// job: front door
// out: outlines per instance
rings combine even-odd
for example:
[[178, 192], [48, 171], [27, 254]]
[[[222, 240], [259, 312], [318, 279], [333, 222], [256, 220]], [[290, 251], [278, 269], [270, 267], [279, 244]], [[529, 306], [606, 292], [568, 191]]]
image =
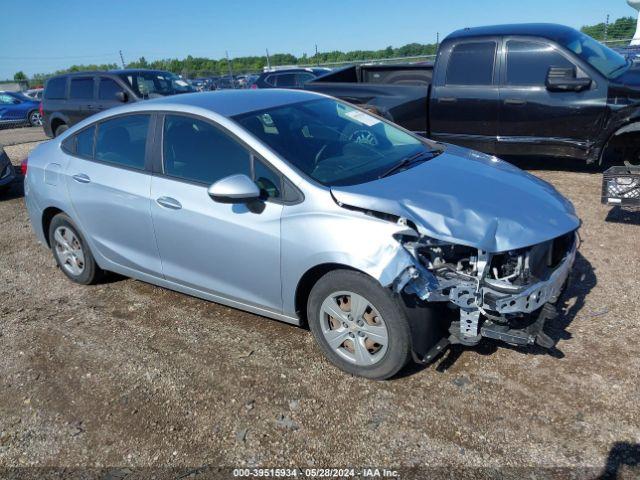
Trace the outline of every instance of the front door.
[[149, 193], [151, 185], [151, 173], [145, 170], [146, 144], [150, 121], [150, 115], [137, 114], [118, 117], [101, 122], [97, 126], [93, 125], [76, 134], [66, 170], [66, 183], [76, 216], [79, 220], [82, 232], [89, 237], [95, 250], [109, 261], [127, 269], [161, 278], [161, 267], [151, 218]]
[[460, 145], [493, 154], [497, 135], [499, 100], [498, 77], [498, 39], [489, 39], [458, 43], [451, 47], [445, 47], [439, 56], [438, 63], [447, 67], [437, 69], [430, 104], [430, 115], [431, 135], [435, 139]]
[[500, 117], [497, 149], [499, 154], [567, 156], [577, 158], [586, 158], [590, 145], [590, 139], [597, 138], [606, 104], [606, 86], [599, 86], [595, 81], [590, 88], [582, 92], [552, 92], [546, 89], [546, 78], [551, 67], [574, 69], [580, 78], [587, 75], [571, 58], [568, 54], [545, 40], [518, 38], [508, 38], [505, 42], [505, 59], [500, 92]]
[[[190, 116], [166, 115], [163, 120], [162, 172], [153, 176], [151, 188], [152, 214], [165, 279], [187, 287], [243, 303], [267, 308], [280, 313], [282, 309], [280, 265], [280, 221], [283, 205], [277, 201], [281, 191], [279, 176], [251, 154], [239, 141], [208, 121]], [[245, 174], [255, 179], [259, 185], [267, 179], [272, 186], [258, 204], [231, 203], [217, 203], [209, 197], [207, 190], [214, 182], [233, 174]]]

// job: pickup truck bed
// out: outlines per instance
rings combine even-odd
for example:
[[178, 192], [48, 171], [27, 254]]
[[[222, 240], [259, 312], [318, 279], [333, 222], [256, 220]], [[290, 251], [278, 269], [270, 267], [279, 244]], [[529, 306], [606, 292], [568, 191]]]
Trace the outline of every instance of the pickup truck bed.
[[426, 137], [428, 130], [428, 110], [430, 87], [434, 69], [433, 64], [423, 64], [350, 66], [324, 75], [305, 85], [305, 89], [334, 96], [367, 109], [397, 123], [405, 128]]

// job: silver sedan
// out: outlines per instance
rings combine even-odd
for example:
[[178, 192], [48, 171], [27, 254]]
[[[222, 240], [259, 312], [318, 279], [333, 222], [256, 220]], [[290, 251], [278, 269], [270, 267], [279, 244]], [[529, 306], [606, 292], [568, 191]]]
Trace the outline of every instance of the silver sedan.
[[32, 225], [39, 240], [50, 248], [63, 274], [82, 285], [96, 282], [109, 271], [293, 324], [308, 326], [328, 359], [347, 372], [378, 380], [393, 376], [411, 359], [427, 362], [451, 342], [472, 345], [489, 336], [512, 343], [550, 345], [542, 327], [574, 261], [579, 221], [571, 204], [550, 185], [498, 159], [469, 150], [426, 140], [366, 111], [325, 96], [299, 91], [271, 89], [188, 94], [125, 105], [90, 117], [34, 151], [29, 159], [24, 191]]

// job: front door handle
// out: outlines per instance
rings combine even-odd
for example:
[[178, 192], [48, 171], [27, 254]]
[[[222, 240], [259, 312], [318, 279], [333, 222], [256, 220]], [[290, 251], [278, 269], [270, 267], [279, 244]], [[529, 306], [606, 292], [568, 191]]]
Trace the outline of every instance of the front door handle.
[[177, 200], [173, 198], [169, 197], [161, 197], [156, 200], [156, 202], [161, 206], [170, 209], [174, 210], [178, 210], [182, 208], [182, 207], [181, 203]]
[[521, 99], [507, 99], [503, 102], [507, 105], [519, 106], [523, 106], [526, 105], [527, 102], [525, 100]]
[[443, 98], [439, 98], [438, 101], [440, 103], [455, 103], [457, 102], [457, 98], [453, 97], [441, 97]]
[[81, 173], [80, 174], [76, 174], [71, 177], [76, 181], [80, 183], [84, 183], [86, 184], [91, 182], [90, 177], [85, 174]]

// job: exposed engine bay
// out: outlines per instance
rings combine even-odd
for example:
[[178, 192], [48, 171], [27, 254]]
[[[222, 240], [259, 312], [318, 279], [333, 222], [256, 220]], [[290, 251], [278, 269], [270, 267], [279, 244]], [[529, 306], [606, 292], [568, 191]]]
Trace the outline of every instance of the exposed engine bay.
[[393, 289], [416, 295], [425, 302], [448, 302], [450, 307], [459, 310], [459, 320], [452, 322], [446, 343], [472, 345], [479, 343], [482, 337], [494, 338], [515, 345], [530, 345], [535, 343], [546, 348], [552, 348], [555, 342], [543, 332], [544, 321], [555, 316], [554, 304], [562, 292], [575, 258], [578, 242], [577, 232], [573, 231], [554, 239], [530, 247], [493, 254], [471, 247], [453, 244], [426, 237], [402, 237], [403, 247], [417, 260], [415, 267], [407, 269], [396, 280]]

